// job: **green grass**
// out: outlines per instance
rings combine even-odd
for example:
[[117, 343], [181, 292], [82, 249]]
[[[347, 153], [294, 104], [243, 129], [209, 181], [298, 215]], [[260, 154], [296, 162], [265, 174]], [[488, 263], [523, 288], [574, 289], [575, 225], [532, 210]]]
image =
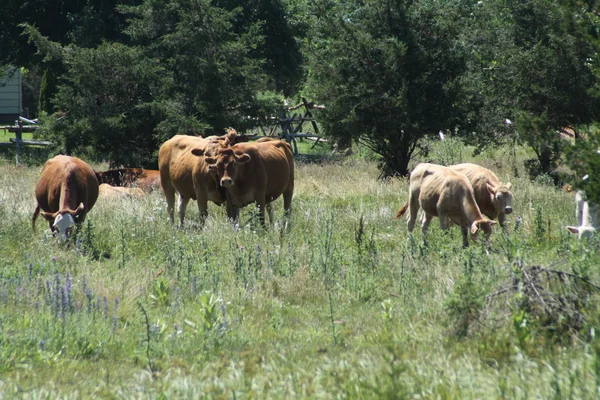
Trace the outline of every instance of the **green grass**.
[[[0, 129], [0, 142], [9, 142], [10, 138], [15, 138], [15, 133], [9, 131], [4, 129]], [[33, 133], [29, 132], [23, 132], [22, 135], [23, 140], [32, 140], [33, 138]]]
[[[328, 159], [325, 148], [319, 151], [326, 162], [297, 163], [296, 186], [290, 231], [283, 230], [280, 223], [265, 232], [254, 224], [250, 206], [242, 210], [239, 231], [228, 225], [224, 210], [211, 204], [205, 229], [199, 230], [196, 203], [190, 202], [184, 230], [169, 225], [163, 195], [157, 191], [140, 200], [99, 199], [80, 233], [78, 242], [62, 247], [48, 236], [44, 219], [38, 219], [36, 233], [30, 227], [35, 201], [33, 193], [40, 166], [13, 168], [10, 160], [0, 162], [0, 245], [3, 265], [0, 271], [0, 392], [8, 398], [131, 398], [474, 398], [597, 398], [600, 379], [599, 347], [591, 328], [597, 329], [597, 294], [589, 291], [585, 328], [566, 339], [548, 333], [533, 319], [515, 326], [517, 311], [497, 306], [498, 321], [488, 318], [462, 338], [456, 334], [456, 324], [470, 306], [515, 277], [514, 263], [548, 266], [567, 271], [584, 271], [590, 280], [600, 283], [598, 241], [583, 245], [568, 235], [563, 226], [574, 222], [573, 197], [542, 182], [526, 180], [521, 161], [508, 158], [501, 151], [472, 158], [470, 149], [461, 149], [462, 158], [492, 168], [503, 181], [512, 181], [515, 196], [508, 234], [495, 230], [489, 251], [478, 245], [463, 250], [457, 227], [445, 234], [432, 222], [427, 246], [421, 245], [419, 228], [409, 236], [405, 220], [396, 221], [391, 218], [407, 197], [407, 180], [378, 181], [376, 163], [363, 160], [363, 150], [344, 160]], [[276, 201], [276, 218], [282, 219], [282, 200]], [[436, 157], [453, 156], [439, 148]], [[515, 233], [515, 218], [521, 221]]]

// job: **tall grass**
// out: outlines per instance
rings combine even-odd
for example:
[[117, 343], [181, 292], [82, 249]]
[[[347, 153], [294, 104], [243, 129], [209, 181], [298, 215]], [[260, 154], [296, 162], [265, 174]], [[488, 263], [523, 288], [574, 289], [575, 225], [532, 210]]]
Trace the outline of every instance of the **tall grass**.
[[[494, 231], [489, 249], [477, 245], [463, 250], [459, 229], [445, 233], [432, 223], [427, 246], [422, 245], [419, 232], [408, 235], [405, 220], [396, 221], [391, 218], [407, 198], [408, 181], [399, 179], [378, 182], [376, 163], [357, 158], [316, 163], [299, 163], [290, 231], [278, 224], [265, 232], [254, 223], [250, 206], [241, 211], [239, 230], [228, 224], [224, 209], [211, 205], [205, 227], [201, 231], [194, 201], [188, 208], [184, 230], [169, 225], [162, 193], [154, 192], [141, 199], [100, 199], [73, 242], [63, 247], [49, 237], [45, 221], [39, 220], [35, 234], [29, 225], [35, 204], [33, 191], [40, 167], [13, 168], [10, 161], [0, 161], [0, 246], [3, 255], [0, 276], [0, 391], [7, 397], [57, 397], [276, 398], [301, 397], [398, 398], [411, 397], [440, 398], [597, 398], [599, 375], [597, 295], [590, 291], [586, 328], [570, 340], [558, 342], [534, 322], [516, 325], [513, 313], [486, 330], [486, 320], [460, 335], [456, 323], [514, 275], [515, 262], [570, 271], [584, 271], [588, 280], [600, 283], [598, 241], [580, 244], [563, 228], [574, 220], [572, 196], [542, 182], [530, 182], [500, 155], [474, 158], [466, 147], [459, 152], [464, 161], [475, 161], [493, 169], [502, 180], [514, 183], [514, 211], [505, 232]], [[284, 220], [280, 199], [275, 206], [277, 219]]]

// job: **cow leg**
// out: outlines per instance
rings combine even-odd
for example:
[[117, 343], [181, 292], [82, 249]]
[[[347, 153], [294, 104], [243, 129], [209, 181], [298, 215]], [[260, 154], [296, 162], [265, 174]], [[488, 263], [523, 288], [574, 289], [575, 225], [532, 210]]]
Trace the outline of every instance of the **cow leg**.
[[289, 184], [285, 191], [283, 192], [284, 208], [284, 213], [285, 217], [289, 219], [291, 215], [291, 207], [294, 187], [293, 184]]
[[444, 214], [442, 214], [438, 212], [438, 216], [440, 221], [440, 226], [441, 230], [445, 231], [448, 230], [450, 223], [452, 222], [448, 216]]
[[173, 225], [174, 221], [174, 213], [175, 195], [175, 191], [173, 187], [169, 185], [166, 185], [166, 187], [163, 187], [163, 191], [164, 191], [167, 203], [167, 210], [169, 217], [170, 220]]
[[422, 238], [424, 244], [425, 242], [426, 235], [428, 228], [428, 227], [434, 215], [430, 215], [424, 212], [423, 213], [423, 214], [421, 222], [421, 226]]
[[238, 221], [239, 213], [239, 208], [235, 207], [231, 202], [231, 201], [227, 200], [226, 205], [226, 210], [228, 219], [230, 220], [232, 224], [237, 225]]
[[413, 231], [416, 221], [419, 208], [419, 203], [418, 199], [419, 195], [417, 190], [410, 193], [409, 200], [409, 218], [407, 223], [409, 232]]
[[268, 202], [266, 205], [266, 209], [269, 216], [270, 226], [273, 226], [274, 222], [274, 213], [273, 206], [272, 202]]
[[199, 213], [199, 218], [200, 226], [203, 227], [205, 222], [208, 215], [208, 196], [206, 192], [202, 191], [197, 191], [196, 194], [197, 198], [197, 202]]
[[256, 196], [256, 204], [258, 208], [260, 222], [263, 228], [266, 228], [265, 219], [265, 209], [267, 205], [265, 193], [257, 193]]
[[505, 225], [505, 216], [504, 212], [500, 212], [498, 215], [498, 221], [501, 227], [504, 227]]
[[179, 197], [178, 212], [180, 223], [180, 227], [183, 228], [184, 224], [184, 219], [187, 206], [190, 200], [190, 198], [186, 198], [180, 195]]
[[463, 247], [465, 248], [469, 246], [468, 238], [469, 228], [468, 226], [464, 225], [460, 227], [462, 228], [461, 229], [463, 241]]

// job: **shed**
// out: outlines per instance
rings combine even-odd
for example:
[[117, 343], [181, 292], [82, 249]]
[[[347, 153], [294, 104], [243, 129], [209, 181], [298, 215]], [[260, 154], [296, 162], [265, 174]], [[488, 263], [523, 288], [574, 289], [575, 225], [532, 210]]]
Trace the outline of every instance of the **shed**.
[[0, 122], [8, 123], [6, 122], [14, 123], [15, 120], [18, 120], [22, 110], [22, 76], [20, 68], [10, 67], [0, 70]]

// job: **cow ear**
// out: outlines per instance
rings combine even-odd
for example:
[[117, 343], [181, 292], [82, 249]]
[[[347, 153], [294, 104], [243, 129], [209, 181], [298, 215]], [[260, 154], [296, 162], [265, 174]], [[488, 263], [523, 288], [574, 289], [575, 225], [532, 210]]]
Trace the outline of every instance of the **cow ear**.
[[204, 159], [207, 164], [212, 165], [217, 163], [217, 159], [214, 157], [205, 157], [205, 159]]
[[506, 183], [505, 185], [509, 191], [511, 189], [512, 185], [510, 182]]
[[579, 232], [579, 228], [577, 227], [571, 226], [567, 226], [568, 231], [574, 234], [578, 234]]
[[238, 156], [236, 154], [235, 159], [236, 157], [236, 162], [240, 164], [244, 164], [250, 161], [251, 159], [251, 157], [246, 153], [244, 153]]
[[216, 172], [217, 170], [217, 166], [214, 164], [209, 164], [208, 168], [210, 172]]
[[490, 184], [488, 184], [490, 183], [486, 184], [487, 190], [490, 192], [488, 193], [495, 194], [496, 192], [496, 188]]
[[474, 221], [472, 225], [471, 226], [471, 234], [473, 235], [477, 233], [479, 229], [477, 220], [475, 223]]
[[200, 149], [196, 148], [191, 150], [191, 153], [196, 156], [203, 156], [204, 154], [204, 149]]

